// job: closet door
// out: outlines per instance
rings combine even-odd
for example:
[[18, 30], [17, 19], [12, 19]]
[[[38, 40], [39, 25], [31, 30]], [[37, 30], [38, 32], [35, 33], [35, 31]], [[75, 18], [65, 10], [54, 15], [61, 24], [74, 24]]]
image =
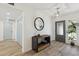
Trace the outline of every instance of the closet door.
[[9, 20], [8, 23], [6, 20], [4, 23], [4, 40], [12, 40], [13, 32], [13, 22], [12, 24]]
[[55, 37], [56, 41], [65, 42], [65, 21], [56, 21], [55, 24]]
[[20, 21], [17, 21], [17, 41], [22, 47], [22, 21], [18, 20]]

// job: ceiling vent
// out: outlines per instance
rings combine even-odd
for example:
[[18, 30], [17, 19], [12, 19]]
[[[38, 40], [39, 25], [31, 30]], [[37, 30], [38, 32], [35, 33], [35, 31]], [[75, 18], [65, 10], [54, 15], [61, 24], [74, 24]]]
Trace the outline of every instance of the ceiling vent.
[[14, 6], [14, 3], [7, 3], [10, 5]]

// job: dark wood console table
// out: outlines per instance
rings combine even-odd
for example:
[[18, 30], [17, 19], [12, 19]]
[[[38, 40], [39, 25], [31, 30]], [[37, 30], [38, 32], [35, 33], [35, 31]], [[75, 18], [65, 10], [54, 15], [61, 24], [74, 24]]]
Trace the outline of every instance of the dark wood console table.
[[50, 45], [50, 36], [48, 35], [36, 35], [38, 36], [33, 36], [32, 39], [32, 50], [36, 51], [36, 52], [40, 51], [44, 49]]

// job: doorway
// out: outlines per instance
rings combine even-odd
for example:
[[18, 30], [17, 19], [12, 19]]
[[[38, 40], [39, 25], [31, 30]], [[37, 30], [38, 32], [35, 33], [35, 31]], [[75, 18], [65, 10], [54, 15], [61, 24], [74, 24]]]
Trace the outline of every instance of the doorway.
[[66, 43], [65, 42], [65, 21], [56, 21], [55, 24], [55, 40], [58, 41]]
[[4, 40], [12, 40], [13, 36], [13, 23], [10, 21], [4, 21], [4, 27], [3, 25], [4, 29]]

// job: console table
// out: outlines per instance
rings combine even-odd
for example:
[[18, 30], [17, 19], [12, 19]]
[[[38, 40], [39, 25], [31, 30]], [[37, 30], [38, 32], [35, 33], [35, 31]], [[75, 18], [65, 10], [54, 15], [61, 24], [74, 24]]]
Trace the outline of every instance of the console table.
[[36, 51], [36, 52], [40, 51], [44, 49], [50, 45], [50, 36], [48, 35], [35, 35], [37, 36], [33, 36], [32, 39], [32, 50]]

